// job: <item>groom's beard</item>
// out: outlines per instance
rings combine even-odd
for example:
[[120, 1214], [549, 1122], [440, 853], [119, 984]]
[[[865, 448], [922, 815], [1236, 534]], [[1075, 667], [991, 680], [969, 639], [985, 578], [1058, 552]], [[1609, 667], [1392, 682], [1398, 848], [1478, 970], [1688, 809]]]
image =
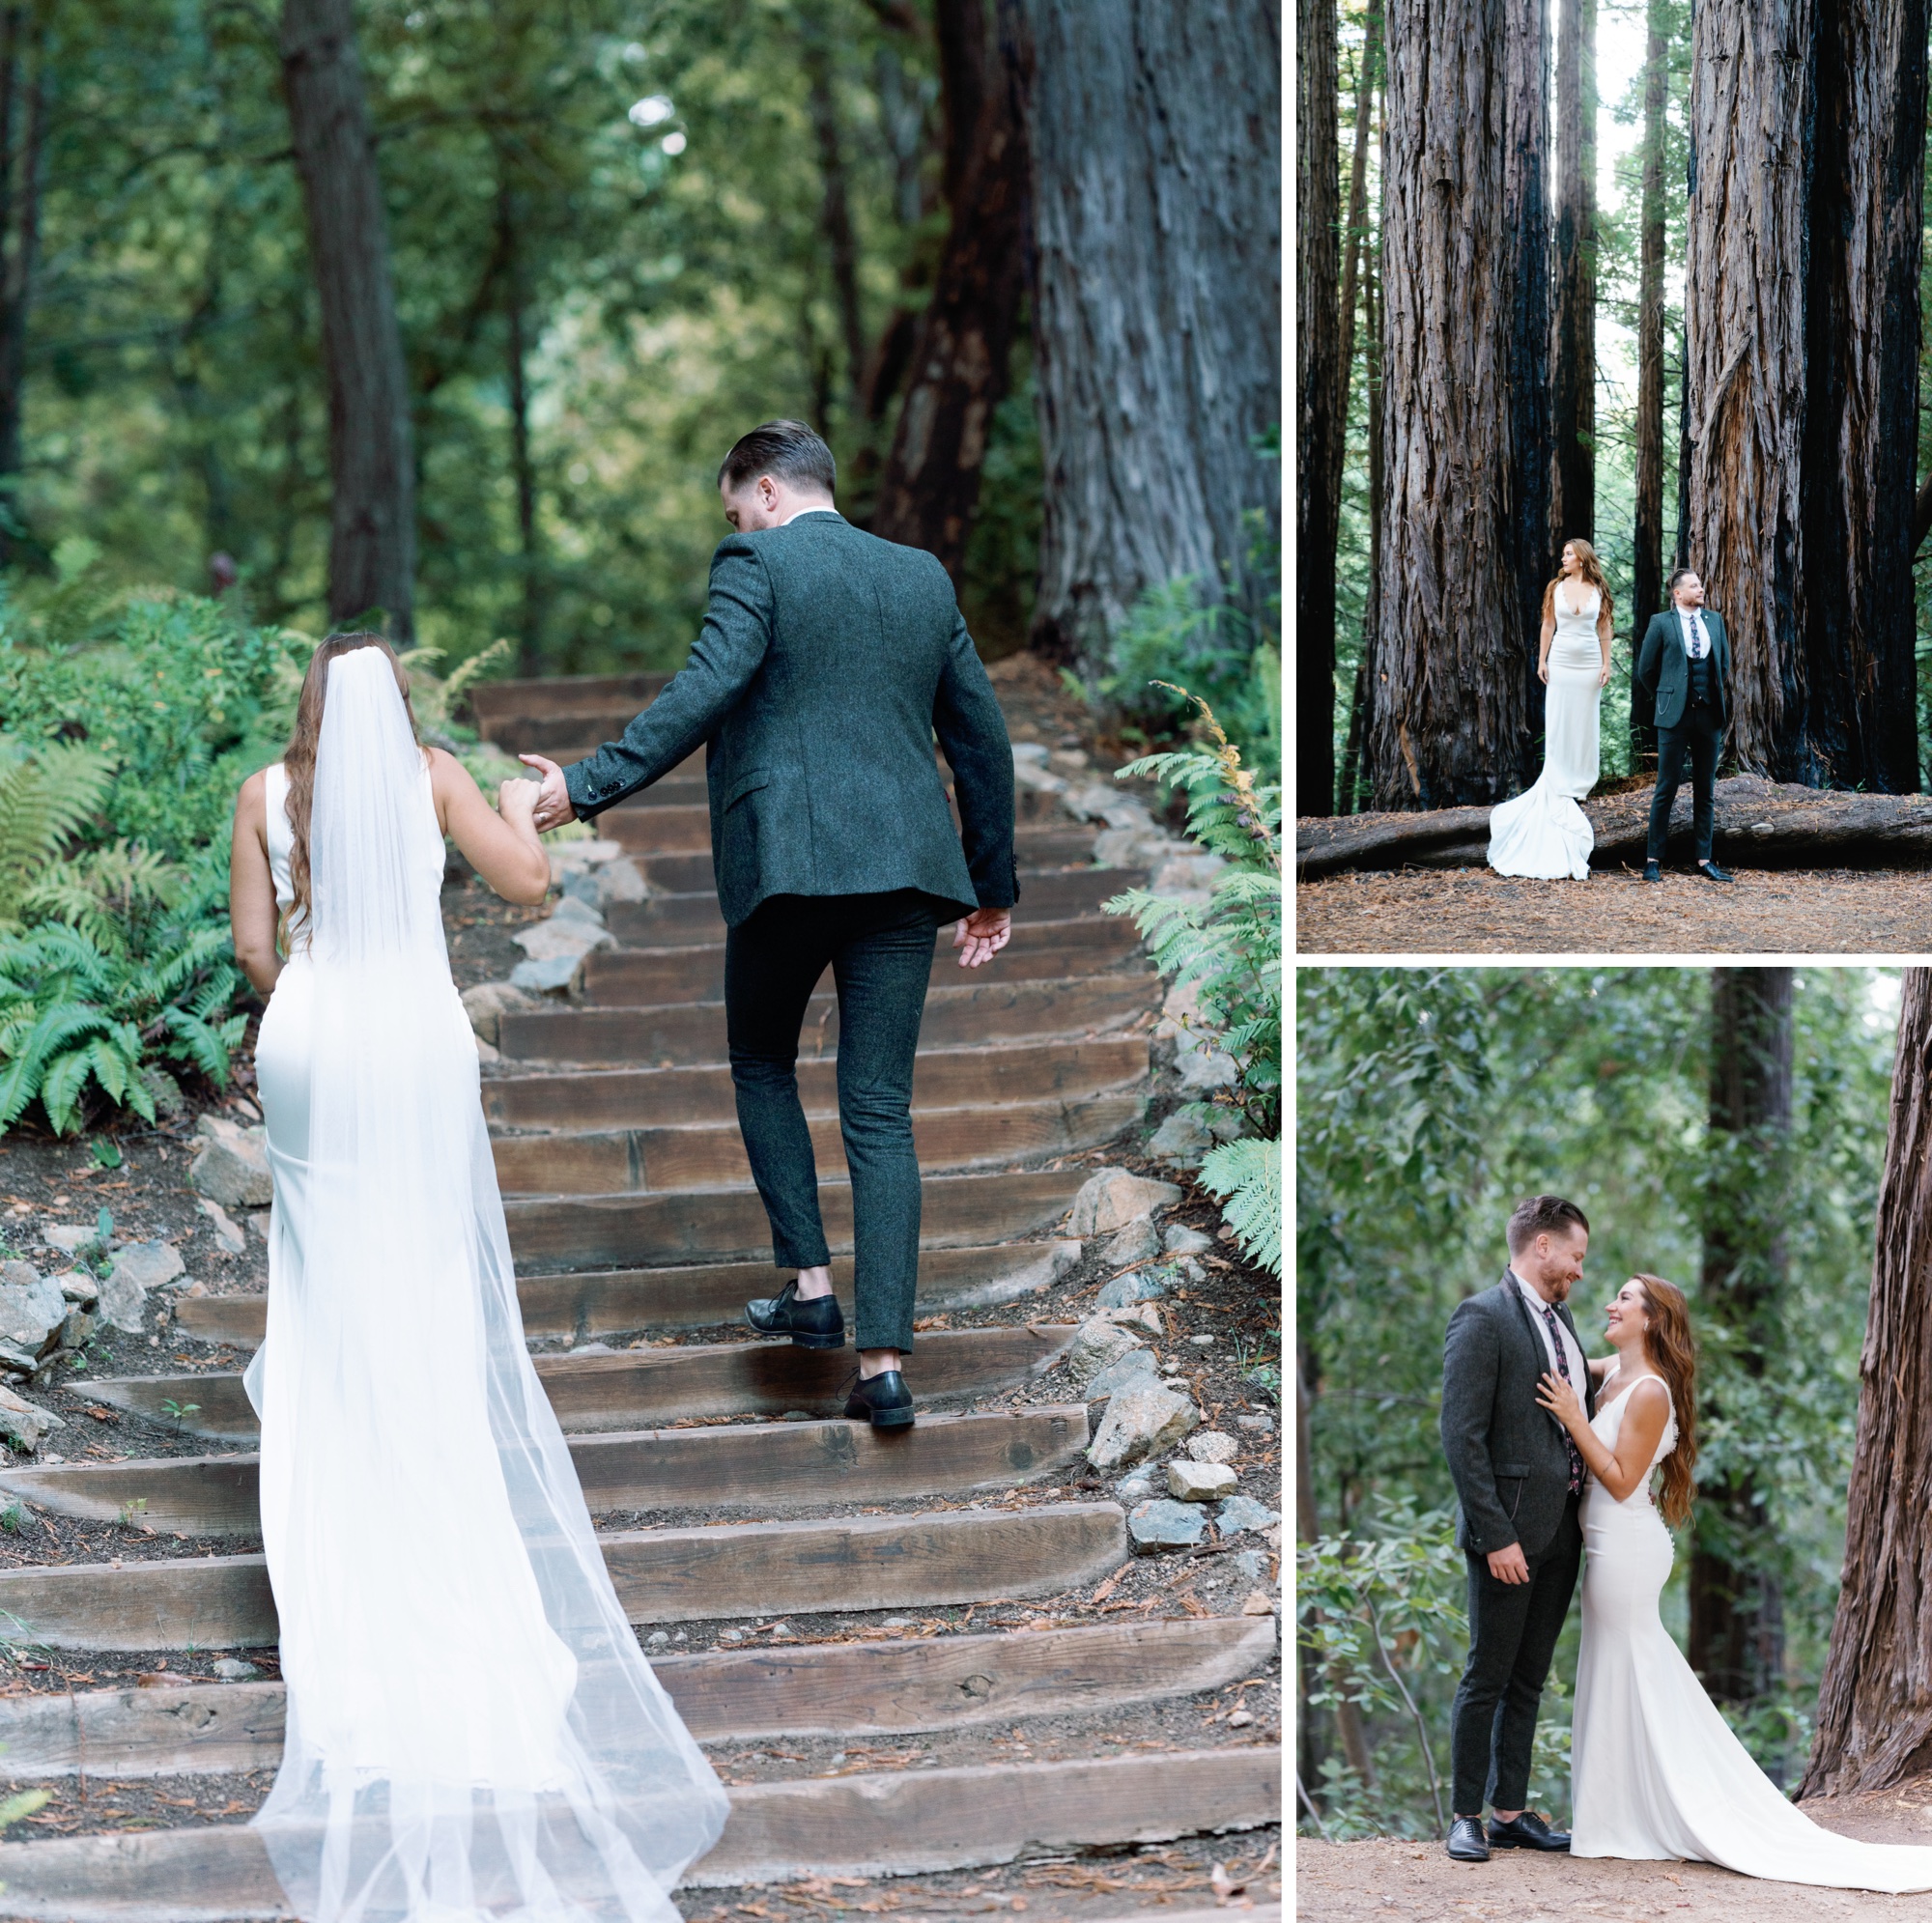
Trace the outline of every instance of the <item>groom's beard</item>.
[[1553, 1306], [1560, 1306], [1566, 1304], [1574, 1285], [1570, 1278], [1557, 1276], [1546, 1278], [1543, 1286], [1548, 1291]]

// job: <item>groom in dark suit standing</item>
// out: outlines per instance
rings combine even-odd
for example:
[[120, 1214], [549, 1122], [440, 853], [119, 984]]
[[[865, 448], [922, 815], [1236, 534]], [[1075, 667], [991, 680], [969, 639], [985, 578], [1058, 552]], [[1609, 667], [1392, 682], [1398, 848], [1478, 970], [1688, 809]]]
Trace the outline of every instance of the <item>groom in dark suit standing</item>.
[[1644, 881], [1660, 882], [1671, 811], [1689, 753], [1693, 789], [1693, 829], [1697, 868], [1708, 880], [1726, 883], [1733, 879], [1713, 861], [1715, 775], [1728, 716], [1729, 653], [1727, 634], [1721, 616], [1703, 606], [1704, 585], [1694, 570], [1680, 567], [1669, 579], [1670, 607], [1651, 618], [1640, 647], [1634, 677], [1653, 697], [1658, 746], [1658, 770], [1649, 821]]
[[[1566, 1303], [1581, 1275], [1589, 1228], [1581, 1209], [1562, 1198], [1542, 1194], [1518, 1203], [1507, 1224], [1510, 1263], [1498, 1285], [1459, 1304], [1447, 1326], [1440, 1430], [1459, 1502], [1458, 1541], [1467, 1564], [1470, 1650], [1452, 1710], [1452, 1823], [1447, 1853], [1461, 1861], [1485, 1861], [1495, 1847], [1567, 1852], [1571, 1839], [1525, 1806], [1540, 1697], [1576, 1586], [1582, 1549], [1578, 1513], [1584, 1470], [1571, 1437], [1535, 1400], [1540, 1377], [1551, 1370], [1569, 1381], [1592, 1415], [1596, 1389]], [[1484, 1805], [1494, 1811], [1485, 1831]]]
[[[819, 976], [831, 966], [840, 1006], [837, 1068], [841, 1131], [852, 1185], [859, 1372], [844, 1413], [885, 1428], [915, 1420], [899, 1361], [911, 1347], [922, 1212], [910, 1112], [914, 1061], [939, 925], [953, 919], [961, 966], [977, 968], [1007, 945], [1017, 892], [1012, 756], [1001, 711], [939, 561], [856, 529], [836, 511], [834, 456], [810, 426], [775, 420], [743, 437], [725, 458], [718, 481], [730, 534], [714, 552], [705, 620], [685, 666], [617, 741], [569, 768], [525, 754], [542, 776], [537, 826], [594, 816], [660, 778], [705, 744], [714, 860], [726, 934], [724, 993], [728, 1049], [740, 1125], [781, 1267], [798, 1271], [778, 1295], [748, 1304], [751, 1326], [810, 1348], [841, 1348], [846, 1338], [819, 1211], [815, 1157], [795, 1077], [801, 1024]], [[935, 735], [952, 770], [961, 827], [955, 830], [934, 755]]]

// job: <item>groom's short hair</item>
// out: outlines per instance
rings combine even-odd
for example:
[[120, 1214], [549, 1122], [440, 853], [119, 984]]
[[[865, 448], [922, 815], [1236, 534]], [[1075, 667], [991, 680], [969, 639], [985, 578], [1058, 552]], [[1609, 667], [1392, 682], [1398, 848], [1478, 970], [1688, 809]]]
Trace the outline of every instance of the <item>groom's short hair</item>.
[[1666, 585], [1666, 594], [1673, 597], [1677, 586], [1685, 578], [1696, 575], [1697, 570], [1688, 565], [1673, 570], [1668, 579]]
[[809, 425], [795, 420], [781, 419], [764, 423], [739, 438], [721, 465], [719, 480], [734, 491], [761, 475], [769, 474], [793, 484], [817, 488], [830, 495], [835, 490], [837, 475], [836, 461], [826, 441]]
[[1580, 1228], [1587, 1235], [1589, 1229], [1587, 1219], [1579, 1207], [1562, 1197], [1545, 1194], [1522, 1199], [1514, 1208], [1507, 1225], [1507, 1244], [1513, 1254], [1520, 1251], [1541, 1232], [1564, 1232], [1573, 1228]]

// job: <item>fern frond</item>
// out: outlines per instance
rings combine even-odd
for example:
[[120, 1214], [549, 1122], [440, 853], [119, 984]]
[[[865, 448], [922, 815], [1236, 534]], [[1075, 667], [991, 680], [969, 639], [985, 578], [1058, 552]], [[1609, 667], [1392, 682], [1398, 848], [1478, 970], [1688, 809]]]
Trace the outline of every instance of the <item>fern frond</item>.
[[1283, 1189], [1281, 1139], [1263, 1141], [1249, 1138], [1218, 1145], [1206, 1156], [1197, 1176], [1200, 1185], [1224, 1202], [1226, 1217], [1241, 1246], [1259, 1265], [1278, 1276], [1282, 1273]]

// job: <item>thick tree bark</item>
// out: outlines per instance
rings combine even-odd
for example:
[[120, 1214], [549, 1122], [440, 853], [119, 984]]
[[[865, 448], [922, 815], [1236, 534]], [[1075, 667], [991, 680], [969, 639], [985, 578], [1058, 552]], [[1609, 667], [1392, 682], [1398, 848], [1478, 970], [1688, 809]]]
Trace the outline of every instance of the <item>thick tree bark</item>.
[[280, 42], [283, 77], [305, 205], [328, 386], [332, 507], [328, 591], [328, 616], [338, 624], [383, 609], [393, 639], [412, 636], [415, 549], [412, 423], [391, 277], [385, 220], [362, 77], [355, 50], [353, 0], [283, 0]]
[[1650, 619], [1663, 606], [1662, 516], [1664, 410], [1663, 374], [1665, 212], [1663, 190], [1663, 150], [1668, 44], [1663, 0], [1650, 0], [1645, 72], [1638, 292], [1638, 373], [1635, 431], [1630, 731], [1633, 768], [1654, 767], [1657, 751], [1653, 695], [1634, 677], [1635, 655]]
[[[911, 379], [872, 515], [871, 530], [884, 538], [925, 549], [940, 557], [956, 583], [960, 579], [995, 410], [1007, 393], [1011, 349], [1024, 285], [1031, 170], [1016, 73], [1015, 18], [1004, 22], [999, 55], [989, 63], [983, 47], [955, 55], [972, 66], [972, 78], [948, 88], [949, 119], [964, 99], [976, 100], [978, 116], [952, 200], [952, 225], [933, 294], [919, 325]], [[949, 48], [986, 35], [985, 12], [977, 0], [942, 0], [942, 59]]]
[[1595, 73], [1596, 0], [1560, 0], [1556, 69], [1556, 145], [1557, 199], [1554, 237], [1554, 306], [1551, 357], [1552, 442], [1551, 529], [1555, 546], [1575, 536], [1594, 541], [1595, 259], [1596, 84]]
[[1034, 644], [1051, 658], [1094, 668], [1134, 599], [1147, 587], [1192, 576], [1212, 595], [1230, 571], [1238, 599], [1259, 616], [1264, 589], [1246, 568], [1253, 518], [1278, 530], [1279, 478], [1255, 442], [1280, 420], [1279, 14], [1259, 0], [1203, 0], [1182, 10], [1158, 0], [1029, 0], [1035, 41], [1026, 67], [1037, 264], [1033, 333], [1045, 487]]
[[1333, 806], [1337, 556], [1340, 495], [1347, 416], [1342, 337], [1346, 325], [1341, 303], [1337, 30], [1336, 0], [1297, 0], [1296, 337], [1298, 413], [1297, 433], [1296, 648], [1297, 676], [1296, 805], [1300, 814], [1325, 813]]
[[1543, 179], [1548, 147], [1543, 0], [1422, 0], [1389, 14], [1382, 217], [1383, 516], [1369, 759], [1378, 807], [1429, 807], [1501, 800], [1515, 786], [1533, 749], [1530, 701], [1541, 589], [1548, 568], [1548, 314]]
[[1861, 1395], [1840, 1590], [1818, 1704], [1815, 1737], [1802, 1795], [1880, 1789], [1932, 1765], [1932, 1533], [1924, 1525], [1932, 1501], [1932, 970], [1904, 971], [1887, 1147], [1878, 1208], [1869, 1318], [1861, 1361]]
[[[1911, 547], [1915, 441], [1894, 424], [1917, 417], [1919, 258], [1926, 73], [1926, 0], [1878, 0], [1837, 11], [1813, 0], [1704, 0], [1695, 13], [1690, 120], [1697, 159], [1687, 259], [1691, 558], [1727, 621], [1734, 655], [1733, 749], [1740, 766], [1789, 779], [1905, 792], [1918, 786]], [[1789, 139], [1765, 140], [1766, 127], [1791, 129]]]
[[[1781, 1210], [1788, 1186], [1791, 1113], [1793, 970], [1786, 969], [1717, 969], [1712, 981], [1710, 1106], [1700, 1312], [1708, 1336], [1724, 1335], [1747, 1374], [1761, 1375], [1772, 1344], [1777, 1303], [1788, 1277]], [[1784, 1662], [1781, 1591], [1775, 1575], [1758, 1566], [1770, 1523], [1761, 1495], [1743, 1472], [1734, 1469], [1700, 1485], [1696, 1534], [1689, 1573], [1689, 1658], [1716, 1701], [1744, 1705], [1775, 1689]], [[1701, 1394], [1701, 1416], [1715, 1429], [1726, 1416], [1720, 1399], [1707, 1383]]]

